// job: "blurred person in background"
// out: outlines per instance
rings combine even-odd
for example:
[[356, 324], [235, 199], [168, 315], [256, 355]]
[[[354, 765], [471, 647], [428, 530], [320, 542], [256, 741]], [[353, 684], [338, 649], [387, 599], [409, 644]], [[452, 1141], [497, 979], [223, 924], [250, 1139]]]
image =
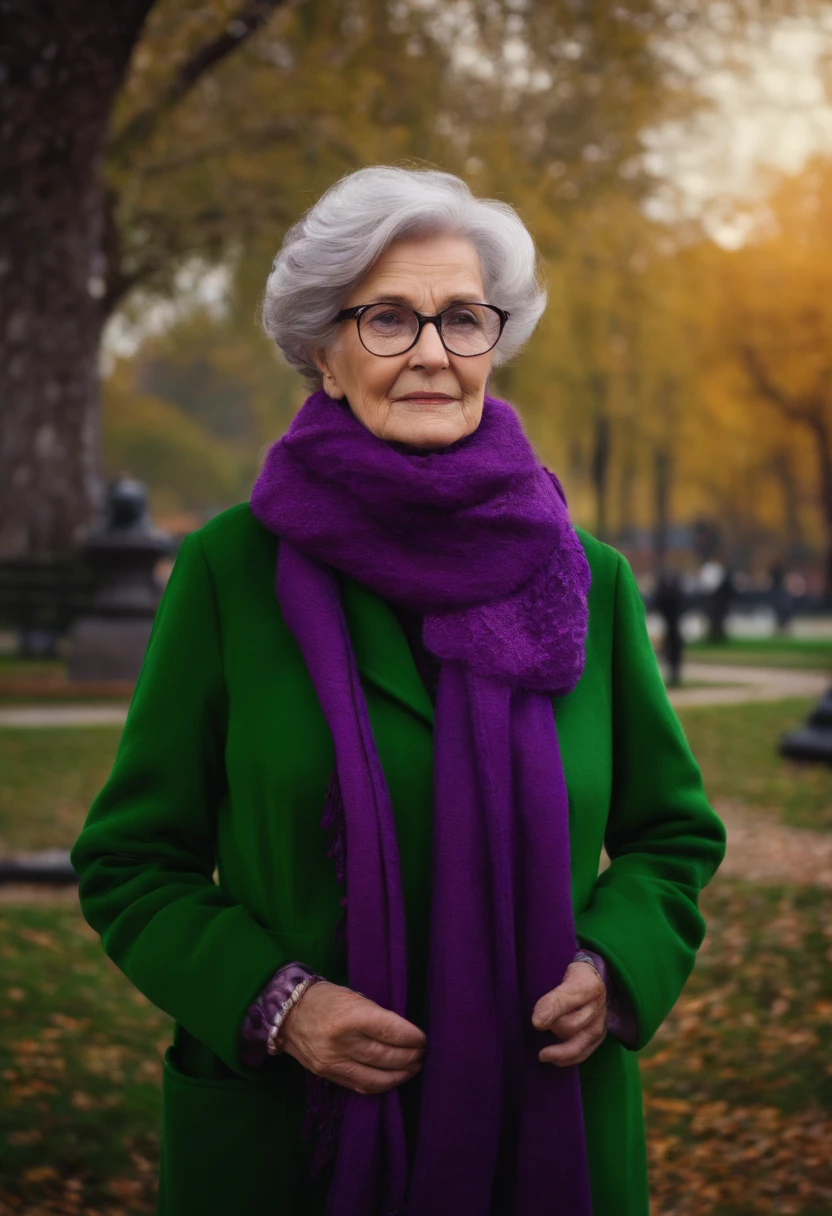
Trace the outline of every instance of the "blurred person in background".
[[708, 642], [712, 644], [723, 644], [728, 641], [727, 619], [733, 605], [736, 592], [735, 573], [730, 566], [721, 567], [718, 563], [711, 563], [710, 568], [714, 572], [713, 582], [705, 588], [708, 592], [705, 604], [708, 621]]
[[673, 687], [680, 687], [682, 679], [682, 667], [684, 652], [684, 640], [681, 624], [686, 608], [686, 597], [680, 576], [676, 571], [663, 571], [659, 578], [653, 597], [653, 606], [662, 618], [665, 626], [662, 647], [662, 654], [668, 671], [668, 683]]
[[788, 584], [788, 573], [785, 563], [777, 562], [771, 566], [769, 573], [770, 587], [770, 602], [775, 615], [777, 633], [785, 634], [792, 618], [794, 607]]
[[[159, 1210], [163, 1216], [252, 1216], [300, 1205], [306, 1213], [498, 1216], [646, 1216], [649, 1198], [638, 1051], [650, 1041], [680, 995], [706, 931], [696, 900], [724, 857], [725, 836], [663, 687], [633, 573], [621, 555], [571, 524], [559, 480], [538, 460], [513, 406], [488, 393], [490, 370], [519, 351], [546, 307], [532, 239], [510, 205], [475, 197], [459, 178], [440, 172], [376, 166], [339, 180], [287, 234], [269, 277], [262, 308], [264, 329], [313, 390], [284, 436], [271, 447], [250, 497], [185, 538], [164, 593], [112, 771], [72, 851], [82, 910], [106, 951], [139, 990], [174, 1019], [173, 1039], [164, 1056]], [[612, 863], [598, 875], [603, 844]]]

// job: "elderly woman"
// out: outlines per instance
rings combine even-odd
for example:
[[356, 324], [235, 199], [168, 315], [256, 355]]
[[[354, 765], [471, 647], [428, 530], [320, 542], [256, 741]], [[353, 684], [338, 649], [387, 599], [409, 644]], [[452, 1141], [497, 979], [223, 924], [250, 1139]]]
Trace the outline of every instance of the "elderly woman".
[[[175, 1020], [164, 1062], [161, 1216], [254, 1216], [291, 1210], [352, 1216], [644, 1216], [649, 1207], [638, 1056], [679, 997], [705, 933], [697, 896], [724, 857], [725, 829], [706, 801], [698, 769], [663, 689], [632, 572], [621, 555], [571, 525], [558, 479], [539, 462], [512, 406], [487, 394], [490, 369], [519, 350], [545, 307], [532, 240], [509, 205], [475, 197], [451, 174], [375, 167], [338, 181], [287, 235], [267, 283], [264, 326], [291, 364], [316, 386], [282, 439], [272, 445], [251, 496], [185, 538], [160, 605], [112, 772], [94, 802], [72, 853], [84, 916], [132, 984]], [[612, 863], [598, 874], [603, 844]]]

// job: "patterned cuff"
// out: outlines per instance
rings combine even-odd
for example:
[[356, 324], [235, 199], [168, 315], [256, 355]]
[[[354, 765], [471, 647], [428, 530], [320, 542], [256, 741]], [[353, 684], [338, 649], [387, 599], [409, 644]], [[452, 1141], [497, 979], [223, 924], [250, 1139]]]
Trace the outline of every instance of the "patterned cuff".
[[277, 970], [261, 991], [255, 1002], [249, 1008], [242, 1027], [240, 1057], [245, 1067], [258, 1068], [267, 1058], [267, 1045], [269, 1032], [276, 1014], [298, 984], [315, 973], [301, 962], [292, 962]]
[[637, 1021], [630, 1001], [625, 991], [616, 985], [612, 971], [603, 956], [592, 950], [581, 948], [576, 955], [589, 956], [604, 982], [607, 996], [607, 1030], [632, 1047], [635, 1043], [638, 1035]]

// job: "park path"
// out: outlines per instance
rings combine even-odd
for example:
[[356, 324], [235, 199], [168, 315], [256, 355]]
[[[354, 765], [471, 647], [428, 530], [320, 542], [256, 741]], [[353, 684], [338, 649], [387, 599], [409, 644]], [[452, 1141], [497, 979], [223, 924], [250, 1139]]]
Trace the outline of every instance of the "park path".
[[807, 670], [691, 662], [684, 666], [684, 678], [688, 681], [721, 687], [680, 688], [668, 690], [673, 707], [713, 706], [808, 697], [819, 698], [832, 682], [832, 675]]
[[[717, 799], [713, 804], [713, 808], [726, 827], [726, 853], [716, 875], [764, 885], [815, 886], [832, 889], [832, 834], [782, 825], [771, 810]], [[605, 849], [602, 853], [601, 870], [606, 869], [610, 862]]]
[[786, 826], [778, 822], [773, 812], [745, 805], [719, 801], [714, 808], [726, 826], [727, 838], [726, 856], [717, 874], [766, 885], [819, 886], [832, 890], [832, 834]]
[[110, 726], [123, 726], [127, 715], [127, 705], [100, 705], [85, 703], [81, 704], [23, 705], [25, 704], [0, 706], [0, 728], [35, 728]]
[[[830, 676], [805, 670], [690, 663], [685, 666], [685, 678], [692, 682], [720, 686], [674, 689], [670, 690], [670, 701], [677, 707], [738, 704], [757, 701], [774, 701], [797, 697], [820, 697], [830, 684]], [[0, 728], [33, 728], [107, 726], [124, 726], [128, 705], [83, 703], [79, 704], [23, 705], [0, 706]]]
[[[763, 885], [819, 886], [832, 891], [832, 834], [785, 826], [779, 823], [771, 811], [749, 806], [721, 801], [713, 807], [726, 826], [727, 838], [726, 856], [715, 877], [736, 878]], [[77, 886], [60, 887], [14, 881], [0, 884], [0, 903], [49, 903], [78, 904]], [[609, 859], [604, 852], [601, 869], [608, 867]]]
[[[786, 700], [790, 697], [820, 697], [830, 685], [830, 676], [811, 671], [800, 671], [784, 668], [744, 668], [713, 663], [687, 663], [685, 670], [685, 679], [698, 683], [722, 686], [705, 688], [670, 688], [670, 701], [679, 708], [689, 705], [740, 705], [751, 700]], [[128, 705], [98, 705], [86, 703], [82, 705], [0, 705], [0, 727], [30, 728], [64, 726], [124, 726]]]

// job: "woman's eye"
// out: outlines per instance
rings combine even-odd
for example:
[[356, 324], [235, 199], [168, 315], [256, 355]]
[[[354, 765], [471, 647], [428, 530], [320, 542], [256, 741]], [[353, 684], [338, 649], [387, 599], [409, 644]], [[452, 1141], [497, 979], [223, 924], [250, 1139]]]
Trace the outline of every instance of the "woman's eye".
[[401, 324], [402, 320], [401, 316], [394, 312], [387, 312], [374, 315], [371, 319], [372, 324], [381, 327], [394, 327]]
[[447, 316], [445, 323], [458, 328], [476, 328], [479, 324], [479, 320], [471, 310], [465, 310], [452, 313]]

